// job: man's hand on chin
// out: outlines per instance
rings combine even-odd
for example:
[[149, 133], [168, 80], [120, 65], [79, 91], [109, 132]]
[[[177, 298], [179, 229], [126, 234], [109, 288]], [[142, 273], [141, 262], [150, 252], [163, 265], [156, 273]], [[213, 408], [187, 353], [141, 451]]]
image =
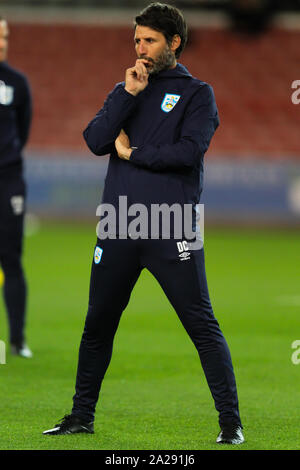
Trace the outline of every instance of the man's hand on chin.
[[130, 142], [128, 137], [124, 130], [122, 129], [118, 137], [115, 141], [115, 145], [119, 158], [126, 160], [129, 160], [132, 152], [132, 150], [130, 146]]

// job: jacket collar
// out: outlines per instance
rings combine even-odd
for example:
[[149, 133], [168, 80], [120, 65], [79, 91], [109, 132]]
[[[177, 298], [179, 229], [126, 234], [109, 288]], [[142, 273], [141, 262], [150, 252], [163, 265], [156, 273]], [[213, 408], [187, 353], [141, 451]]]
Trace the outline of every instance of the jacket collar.
[[189, 73], [188, 69], [181, 64], [177, 63], [176, 67], [171, 69], [164, 70], [154, 75], [150, 75], [149, 79], [152, 80], [156, 80], [162, 78], [190, 78], [193, 76]]

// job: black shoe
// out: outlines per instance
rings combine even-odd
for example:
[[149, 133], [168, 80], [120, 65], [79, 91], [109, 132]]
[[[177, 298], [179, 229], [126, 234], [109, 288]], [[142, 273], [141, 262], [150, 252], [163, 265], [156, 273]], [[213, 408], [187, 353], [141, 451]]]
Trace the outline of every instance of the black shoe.
[[222, 444], [240, 444], [244, 442], [244, 437], [242, 431], [242, 427], [236, 424], [227, 424], [221, 426], [221, 430], [216, 440], [217, 443]]
[[61, 435], [77, 433], [89, 433], [94, 434], [93, 422], [88, 423], [84, 421], [79, 417], [71, 414], [64, 416], [59, 424], [56, 424], [54, 428], [43, 432], [44, 435]]

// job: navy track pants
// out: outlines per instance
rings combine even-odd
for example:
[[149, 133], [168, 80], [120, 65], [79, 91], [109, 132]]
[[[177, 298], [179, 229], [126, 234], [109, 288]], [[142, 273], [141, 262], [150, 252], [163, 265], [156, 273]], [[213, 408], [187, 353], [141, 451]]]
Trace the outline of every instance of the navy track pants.
[[241, 425], [238, 406], [238, 401], [235, 378], [229, 349], [211, 307], [206, 278], [204, 256], [204, 250], [190, 251], [184, 257], [180, 257], [182, 246], [178, 245], [176, 240], [129, 239], [98, 239], [92, 266], [88, 310], [80, 346], [76, 385], [76, 392], [73, 398], [72, 414], [80, 416], [89, 421], [93, 421], [102, 381], [111, 359], [114, 338], [121, 316], [129, 301], [132, 290], [143, 268], [147, 268], [157, 280], [177, 313], [181, 322], [197, 349], [204, 372], [219, 415], [219, 423], [234, 422]]
[[26, 188], [23, 178], [18, 174], [7, 176], [0, 181], [0, 265], [4, 273], [5, 279], [3, 291], [4, 301], [7, 313], [9, 324], [9, 337], [11, 343], [21, 345], [25, 339], [24, 336], [26, 309], [27, 287], [22, 264], [23, 239], [24, 217], [25, 210]]

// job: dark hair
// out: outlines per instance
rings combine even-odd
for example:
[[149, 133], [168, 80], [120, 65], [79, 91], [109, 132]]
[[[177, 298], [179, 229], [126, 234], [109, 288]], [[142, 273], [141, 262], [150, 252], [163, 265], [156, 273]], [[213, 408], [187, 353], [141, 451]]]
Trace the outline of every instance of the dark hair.
[[187, 25], [181, 12], [175, 7], [167, 4], [163, 4], [156, 2], [151, 4], [141, 11], [140, 15], [136, 16], [134, 27], [138, 26], [145, 26], [151, 28], [164, 34], [168, 44], [171, 44], [174, 35], [179, 35], [181, 39], [181, 43], [175, 52], [175, 57], [178, 58], [182, 52], [186, 44], [187, 38]]

